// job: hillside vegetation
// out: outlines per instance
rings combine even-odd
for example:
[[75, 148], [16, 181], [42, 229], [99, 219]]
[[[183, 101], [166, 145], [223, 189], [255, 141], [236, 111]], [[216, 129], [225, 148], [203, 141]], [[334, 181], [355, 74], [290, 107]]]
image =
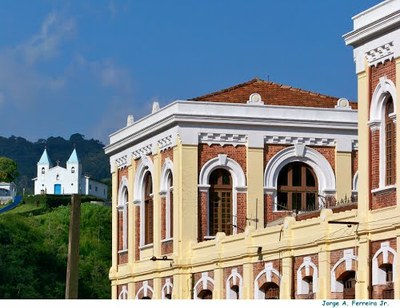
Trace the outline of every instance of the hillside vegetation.
[[[0, 214], [0, 298], [25, 299], [60, 299], [65, 298], [65, 287], [68, 244], [68, 234], [70, 215], [70, 206], [62, 206], [50, 209], [44, 206], [38, 206], [30, 204], [24, 204], [9, 212]], [[108, 272], [111, 265], [111, 207], [87, 203], [82, 203], [81, 208], [79, 281], [79, 299], [97, 299], [110, 298], [110, 283], [108, 277]]]
[[25, 193], [29, 194], [33, 192], [33, 184], [32, 179], [37, 176], [36, 172], [37, 164], [45, 147], [52, 161], [55, 166], [57, 161], [60, 161], [60, 166], [64, 166], [74, 148], [76, 148], [77, 153], [82, 165], [83, 173], [88, 175], [96, 179], [101, 180], [107, 183], [110, 178], [110, 174], [109, 161], [103, 150], [104, 145], [100, 141], [92, 139], [86, 140], [82, 134], [72, 134], [68, 141], [61, 137], [50, 137], [46, 139], [40, 139], [35, 142], [31, 142], [21, 137], [12, 136], [8, 138], [0, 137], [0, 156], [11, 158], [17, 163], [19, 175], [16, 182], [20, 195], [25, 188]]

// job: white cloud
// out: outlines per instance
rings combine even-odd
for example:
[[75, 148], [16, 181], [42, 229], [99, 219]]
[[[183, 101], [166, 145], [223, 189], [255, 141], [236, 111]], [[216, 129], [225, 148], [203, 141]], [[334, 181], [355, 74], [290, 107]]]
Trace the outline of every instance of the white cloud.
[[52, 11], [46, 18], [42, 24], [40, 32], [36, 34], [26, 42], [17, 47], [25, 55], [26, 63], [33, 64], [42, 59], [48, 59], [52, 58], [58, 54], [61, 41], [65, 38], [73, 33], [75, 29], [75, 23], [73, 19], [63, 19], [56, 13]]
[[45, 91], [56, 91], [62, 88], [65, 83], [65, 79], [62, 75], [56, 76], [44, 72], [38, 67], [41, 61], [48, 60], [57, 57], [60, 51], [63, 41], [75, 31], [75, 24], [73, 19], [65, 19], [59, 16], [56, 12], [52, 12], [44, 20], [39, 31], [26, 40], [13, 47], [6, 47], [0, 50], [0, 91], [3, 95], [3, 100], [20, 107], [37, 102], [37, 100]]

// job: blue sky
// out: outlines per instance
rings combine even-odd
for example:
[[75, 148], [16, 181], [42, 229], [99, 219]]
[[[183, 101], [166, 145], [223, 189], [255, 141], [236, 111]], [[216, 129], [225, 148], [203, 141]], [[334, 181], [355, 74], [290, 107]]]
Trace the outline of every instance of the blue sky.
[[109, 134], [124, 126], [128, 114], [133, 114], [136, 120], [150, 113], [153, 100], [164, 106], [176, 99], [188, 99], [244, 82], [256, 77], [324, 94], [356, 100], [356, 78], [351, 47], [345, 46], [342, 35], [352, 30], [352, 16], [380, 2], [379, 0], [279, 0], [103, 0], [81, 1], [29, 0], [1, 0], [0, 6], [0, 92], [1, 136], [22, 136], [32, 141], [53, 136], [67, 137], [77, 132], [107, 143]]

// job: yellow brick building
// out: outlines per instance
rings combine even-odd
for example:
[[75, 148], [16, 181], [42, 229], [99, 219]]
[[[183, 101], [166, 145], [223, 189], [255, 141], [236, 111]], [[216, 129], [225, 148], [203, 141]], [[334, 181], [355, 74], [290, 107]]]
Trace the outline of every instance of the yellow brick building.
[[400, 170], [396, 155], [398, 151], [396, 109], [398, 104], [400, 76], [400, 0], [388, 0], [354, 17], [354, 30], [344, 36], [346, 43], [354, 47], [359, 91], [358, 105], [341, 98], [334, 98], [257, 79], [190, 100], [176, 101], [160, 109], [156, 103], [150, 115], [136, 122], [128, 116], [127, 126], [111, 135], [106, 151], [110, 158], [112, 175], [113, 233], [111, 280], [113, 298], [128, 299], [140, 298], [167, 299], [247, 299], [278, 298], [283, 299], [400, 298], [397, 255], [400, 227], [396, 179]]

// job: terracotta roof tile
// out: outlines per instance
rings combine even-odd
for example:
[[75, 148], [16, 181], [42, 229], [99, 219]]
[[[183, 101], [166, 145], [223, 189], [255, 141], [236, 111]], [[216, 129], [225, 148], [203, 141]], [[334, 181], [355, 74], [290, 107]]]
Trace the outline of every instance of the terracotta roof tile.
[[[336, 106], [338, 98], [296, 88], [290, 86], [262, 80], [263, 79], [255, 78], [251, 80], [216, 92], [190, 99], [194, 101], [226, 102], [235, 103], [246, 103], [252, 93], [259, 93], [265, 105], [299, 106], [326, 108], [333, 108]], [[353, 109], [357, 109], [357, 102], [350, 102]]]

